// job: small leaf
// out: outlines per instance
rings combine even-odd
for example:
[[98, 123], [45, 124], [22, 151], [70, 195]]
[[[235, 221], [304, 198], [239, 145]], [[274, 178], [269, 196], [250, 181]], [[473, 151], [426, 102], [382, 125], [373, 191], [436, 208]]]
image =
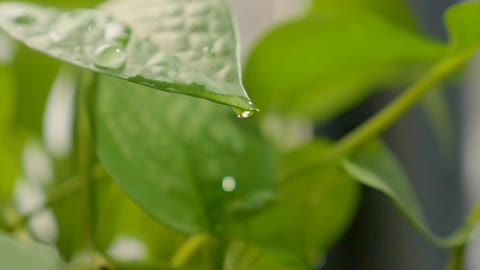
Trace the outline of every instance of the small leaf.
[[[327, 164], [293, 179], [289, 179], [281, 182], [280, 193], [278, 197], [269, 207], [253, 217], [237, 221], [236, 225], [232, 230], [232, 235], [243, 240], [250, 245], [292, 253], [313, 266], [321, 255], [322, 256], [345, 231], [352, 219], [355, 212], [359, 194], [359, 186], [353, 179], [343, 172], [337, 164]], [[330, 143], [325, 142], [300, 148], [283, 157], [280, 168], [295, 166], [288, 163], [293, 160], [300, 160], [314, 152], [318, 154], [328, 150]]]
[[0, 27], [22, 42], [35, 49], [72, 64], [162, 90], [200, 97], [239, 108], [244, 111], [256, 111], [241, 83], [238, 59], [238, 44], [230, 12], [226, 0], [195, 0], [185, 1], [169, 0], [159, 3], [154, 0], [114, 0], [102, 5], [100, 9], [65, 11], [42, 7], [32, 4], [9, 2], [0, 4]]
[[60, 270], [65, 269], [64, 263], [59, 256], [57, 252], [49, 247], [31, 242], [23, 242], [4, 235], [0, 234], [0, 262], [2, 269], [21, 270], [30, 270], [34, 268], [36, 270]]
[[476, 223], [480, 220], [479, 207], [473, 214], [472, 219], [450, 236], [442, 238], [435, 235], [430, 229], [427, 224], [415, 195], [404, 173], [393, 154], [388, 150], [384, 144], [379, 141], [374, 141], [366, 146], [355, 154], [348, 160], [344, 162], [344, 166], [347, 171], [360, 182], [383, 193], [388, 196], [412, 224], [427, 238], [437, 245], [446, 248], [452, 248], [462, 246], [471, 236], [476, 227]]
[[355, 12], [347, 15], [313, 16], [296, 20], [280, 26], [263, 38], [250, 56], [245, 75], [245, 83], [251, 94], [261, 108], [265, 110], [310, 117], [322, 121], [332, 118], [362, 100], [374, 91], [375, 87], [396, 84], [403, 81], [421, 68], [413, 64], [425, 64], [437, 59], [446, 53], [445, 46], [417, 35], [393, 24], [381, 17], [363, 12]]
[[256, 129], [237, 119], [227, 109], [202, 100], [167, 94], [105, 76], [100, 78], [94, 114], [97, 146], [100, 159], [124, 192], [157, 219], [184, 233], [193, 233], [216, 232], [220, 223], [224, 223], [235, 212], [260, 208], [272, 195], [275, 179], [275, 153], [270, 145], [263, 140]]
[[449, 8], [446, 13], [446, 24], [449, 31], [450, 38], [452, 45], [455, 49], [458, 49], [480, 48], [480, 27], [477, 26], [480, 24], [480, 2], [473, 1], [471, 2], [467, 2], [455, 5]]

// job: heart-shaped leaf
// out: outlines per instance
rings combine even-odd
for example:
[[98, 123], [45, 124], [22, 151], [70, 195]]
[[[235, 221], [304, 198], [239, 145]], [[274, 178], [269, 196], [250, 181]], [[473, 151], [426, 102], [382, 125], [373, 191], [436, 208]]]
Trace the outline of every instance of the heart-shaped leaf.
[[105, 74], [111, 75], [161, 90], [194, 96], [233, 106], [241, 110], [240, 115], [247, 116], [256, 110], [250, 101], [242, 85], [238, 59], [238, 43], [230, 12], [226, 0], [162, 0], [113, 0], [104, 4], [98, 9], [82, 9], [70, 11], [63, 11], [52, 8], [47, 8], [32, 4], [11, 2], [0, 3], [0, 27], [29, 46], [64, 61]]
[[55, 250], [49, 247], [31, 242], [25, 242], [14, 239], [4, 235], [0, 234], [0, 264], [2, 269], [21, 270], [29, 270], [33, 268], [37, 270], [61, 270], [65, 269], [64, 263]]
[[355, 154], [348, 160], [344, 162], [344, 166], [347, 171], [360, 182], [383, 193], [388, 196], [412, 224], [426, 237], [439, 246], [447, 248], [452, 248], [464, 245], [469, 239], [474, 231], [477, 222], [480, 221], [480, 208], [475, 209], [469, 221], [450, 236], [443, 238], [435, 235], [430, 229], [424, 217], [419, 204], [405, 174], [398, 163], [396, 159], [383, 143], [379, 141], [374, 141], [366, 146]]
[[398, 84], [415, 75], [415, 71], [421, 70], [420, 66], [411, 67], [415, 64], [427, 64], [443, 56], [446, 50], [444, 45], [417, 35], [394, 24], [382, 17], [366, 12], [354, 12], [342, 15], [322, 16], [311, 16], [295, 20], [278, 27], [262, 39], [249, 58], [245, 75], [245, 83], [252, 96], [263, 109], [282, 113], [310, 117], [322, 121], [332, 118], [362, 100], [379, 86]]
[[94, 113], [97, 147], [100, 158], [110, 173], [125, 193], [156, 218], [185, 233], [217, 232], [220, 221], [225, 224], [233, 212], [254, 210], [260, 207], [270, 198], [275, 180], [275, 157], [273, 149], [260, 137], [257, 129], [237, 119], [225, 108], [199, 99], [167, 94], [110, 77], [102, 76], [99, 82]]

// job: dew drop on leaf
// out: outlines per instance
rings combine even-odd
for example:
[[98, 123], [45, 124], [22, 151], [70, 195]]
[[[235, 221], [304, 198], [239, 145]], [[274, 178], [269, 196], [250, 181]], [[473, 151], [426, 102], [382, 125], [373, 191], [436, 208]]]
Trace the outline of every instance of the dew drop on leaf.
[[231, 176], [225, 176], [222, 181], [222, 187], [224, 191], [228, 192], [232, 192], [236, 189], [237, 183], [235, 178]]
[[118, 46], [112, 45], [103, 45], [98, 48], [95, 52], [95, 65], [101, 68], [112, 69], [118, 69], [122, 68], [125, 64], [126, 60], [126, 53], [124, 49]]

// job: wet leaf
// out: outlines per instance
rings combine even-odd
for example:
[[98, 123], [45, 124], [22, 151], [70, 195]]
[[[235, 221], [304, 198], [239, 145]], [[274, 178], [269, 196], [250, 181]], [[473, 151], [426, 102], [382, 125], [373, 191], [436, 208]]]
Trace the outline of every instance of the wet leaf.
[[66, 11], [31, 4], [14, 2], [0, 3], [0, 26], [10, 34], [30, 47], [72, 64], [162, 90], [194, 96], [233, 106], [240, 110], [240, 115], [257, 110], [250, 101], [242, 85], [238, 60], [238, 44], [233, 22], [226, 0], [191, 0], [187, 1], [165, 0], [160, 3], [155, 0], [111, 0], [97, 9], [82, 9]]

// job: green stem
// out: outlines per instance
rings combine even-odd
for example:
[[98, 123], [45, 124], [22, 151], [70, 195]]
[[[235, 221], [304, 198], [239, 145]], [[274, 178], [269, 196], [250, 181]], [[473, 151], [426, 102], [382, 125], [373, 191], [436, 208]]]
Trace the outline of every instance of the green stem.
[[463, 269], [463, 265], [466, 246], [464, 245], [462, 245], [454, 250], [449, 262], [448, 266], [447, 266], [446, 270], [461, 270]]
[[193, 236], [187, 240], [184, 244], [177, 252], [172, 259], [171, 264], [172, 267], [177, 268], [183, 267], [187, 262], [195, 253], [208, 239], [208, 235], [196, 235], [198, 236]]
[[307, 164], [301, 170], [294, 173], [295, 174], [310, 170], [312, 168], [333, 160], [339, 159], [346, 156], [370, 139], [378, 136], [391, 126], [411, 108], [419, 102], [424, 96], [440, 82], [458, 70], [474, 55], [475, 51], [470, 50], [461, 52], [445, 58], [436, 65], [420, 80], [410, 87], [391, 103], [381, 111], [375, 115], [366, 122], [344, 137], [334, 145], [332, 150]]
[[94, 157], [92, 149], [93, 145], [92, 140], [92, 136], [90, 124], [90, 115], [89, 102], [91, 98], [91, 93], [96, 83], [95, 76], [90, 73], [83, 73], [82, 84], [79, 89], [77, 111], [78, 109], [77, 119], [78, 149], [78, 164], [83, 180], [85, 188], [85, 196], [84, 200], [86, 213], [84, 217], [86, 238], [85, 244], [89, 250], [94, 251], [94, 239], [96, 212], [96, 208], [93, 179], [93, 175], [91, 173], [91, 169], [93, 165]]

